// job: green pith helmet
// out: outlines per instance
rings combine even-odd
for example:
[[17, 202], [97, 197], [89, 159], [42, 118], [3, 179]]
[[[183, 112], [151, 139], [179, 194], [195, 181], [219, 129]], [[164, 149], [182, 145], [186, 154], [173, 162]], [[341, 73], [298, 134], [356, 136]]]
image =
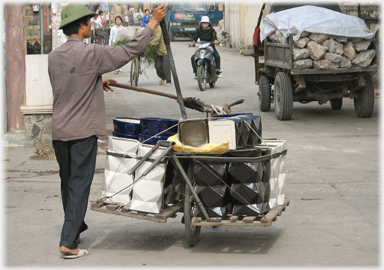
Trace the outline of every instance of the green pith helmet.
[[95, 15], [95, 13], [91, 11], [84, 5], [80, 3], [71, 3], [62, 10], [61, 17], [61, 23], [59, 27], [59, 29], [61, 29], [65, 26], [77, 20], [86, 16]]

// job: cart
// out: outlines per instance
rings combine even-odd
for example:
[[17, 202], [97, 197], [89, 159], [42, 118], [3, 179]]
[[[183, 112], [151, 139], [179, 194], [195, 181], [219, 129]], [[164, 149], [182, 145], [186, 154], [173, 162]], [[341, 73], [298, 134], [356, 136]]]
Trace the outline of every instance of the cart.
[[222, 217], [210, 217], [204, 207], [199, 197], [194, 188], [196, 184], [194, 177], [194, 162], [205, 160], [220, 162], [258, 162], [267, 161], [287, 154], [287, 149], [281, 152], [259, 157], [219, 157], [210, 155], [179, 152], [169, 152], [163, 157], [171, 162], [176, 173], [172, 177], [171, 183], [162, 191], [163, 202], [168, 193], [176, 191], [173, 189], [181, 183], [181, 199], [170, 204], [163, 203], [159, 214], [150, 213], [130, 210], [129, 206], [116, 203], [105, 203], [99, 200], [91, 202], [90, 209], [94, 211], [156, 222], [161, 223], [165, 223], [168, 218], [175, 218], [179, 212], [183, 214], [182, 222], [185, 226], [185, 238], [187, 243], [191, 247], [197, 244], [199, 240], [200, 232], [202, 226], [211, 226], [215, 227], [222, 226], [251, 227], [267, 227], [272, 225], [291, 202], [287, 197], [283, 202], [267, 212], [253, 216], [240, 216], [229, 214]]
[[[210, 217], [198, 195], [195, 189], [196, 184], [194, 176], [194, 163], [198, 161], [231, 162], [267, 162], [280, 157], [286, 155], [287, 150], [281, 149], [275, 151], [271, 151], [267, 154], [254, 157], [230, 156], [218, 156], [207, 154], [201, 154], [173, 151], [173, 144], [168, 141], [158, 141], [155, 146], [142, 157], [139, 160], [128, 172], [129, 175], [138, 168], [153, 152], [161, 144], [168, 146], [167, 150], [162, 153], [131, 185], [135, 183], [163, 160], [169, 160], [173, 167], [174, 174], [169, 175], [165, 173], [166, 177], [171, 177], [169, 185], [165, 186], [162, 192], [163, 204], [158, 214], [136, 211], [131, 210], [129, 205], [124, 205], [116, 203], [107, 203], [101, 199], [91, 202], [90, 210], [109, 214], [113, 214], [161, 223], [165, 223], [168, 218], [175, 218], [178, 212], [184, 214], [182, 221], [185, 227], [185, 237], [188, 244], [191, 247], [197, 244], [199, 240], [200, 232], [202, 226], [243, 226], [266, 227], [270, 226], [285, 209], [289, 204], [290, 200], [284, 196], [277, 200], [269, 207], [269, 197], [263, 202], [266, 206], [267, 211], [261, 211], [256, 215], [235, 215], [229, 214], [219, 217]], [[187, 117], [185, 110], [184, 101], [182, 95], [173, 59], [167, 28], [164, 19], [160, 24], [162, 30], [167, 51], [170, 58], [171, 68], [182, 117], [185, 121]], [[181, 200], [175, 200], [171, 203], [165, 203], [164, 197], [170, 193], [176, 191], [175, 186], [181, 186]], [[228, 108], [234, 105], [244, 102], [244, 100], [241, 100], [225, 106]], [[139, 90], [141, 89], [130, 87], [134, 90]], [[119, 191], [126, 190], [129, 186]], [[204, 103], [199, 105], [203, 107]]]

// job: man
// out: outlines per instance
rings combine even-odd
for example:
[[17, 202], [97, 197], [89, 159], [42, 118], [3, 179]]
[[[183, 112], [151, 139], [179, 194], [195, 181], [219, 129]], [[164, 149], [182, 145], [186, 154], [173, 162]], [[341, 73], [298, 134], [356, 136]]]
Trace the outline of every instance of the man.
[[69, 38], [65, 43], [51, 52], [48, 59], [48, 70], [54, 96], [52, 118], [52, 135], [53, 145], [60, 170], [62, 200], [65, 216], [60, 242], [60, 250], [64, 258], [77, 258], [89, 254], [87, 250], [77, 248], [80, 240], [80, 233], [88, 229], [84, 219], [88, 204], [89, 193], [94, 173], [97, 151], [97, 136], [106, 136], [106, 124], [104, 96], [103, 91], [113, 90], [109, 88], [110, 79], [102, 79], [102, 74], [113, 71], [126, 64], [141, 53], [149, 43], [155, 28], [165, 15], [165, 9], [162, 5], [155, 9], [152, 20], [140, 35], [127, 44], [112, 47], [93, 44], [84, 44], [83, 39], [91, 37], [91, 25], [90, 20], [95, 14], [79, 3], [72, 3], [63, 9], [61, 16], [62, 21], [60, 27]]
[[165, 81], [166, 82], [166, 86], [171, 86], [171, 69], [169, 57], [168, 58], [167, 52], [166, 45], [165, 45], [162, 33], [161, 27], [159, 25], [154, 29], [154, 34], [149, 44], [155, 46], [155, 48], [157, 55], [155, 62], [155, 67], [157, 75], [161, 78], [160, 83], [160, 85], [163, 85]]

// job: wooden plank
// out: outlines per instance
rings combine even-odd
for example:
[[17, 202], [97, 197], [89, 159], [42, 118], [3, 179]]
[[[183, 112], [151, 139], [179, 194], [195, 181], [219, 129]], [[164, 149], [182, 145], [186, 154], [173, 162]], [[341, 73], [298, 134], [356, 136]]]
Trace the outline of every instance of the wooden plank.
[[222, 218], [218, 217], [212, 217], [211, 216], [210, 221], [216, 223], [217, 222], [221, 222]]
[[153, 217], [142, 216], [135, 214], [130, 213], [132, 212], [127, 212], [127, 213], [119, 211], [108, 211], [103, 207], [101, 208], [91, 208], [91, 210], [104, 213], [118, 215], [127, 217], [131, 217], [144, 220], [154, 221], [160, 223], [165, 223], [165, 221], [160, 219], [156, 219]]
[[157, 214], [156, 213], [155, 218], [160, 219], [166, 219], [173, 216], [183, 208], [183, 204], [182, 202], [178, 202], [174, 204], [175, 205], [165, 207], [161, 214]]
[[110, 211], [114, 211], [119, 208], [119, 205], [117, 204], [107, 204], [106, 206], [106, 210]]
[[194, 226], [225, 226], [244, 227], [267, 227], [272, 225], [272, 222], [266, 223], [262, 223], [259, 221], [255, 221], [251, 223], [237, 222], [230, 222], [230, 220], [221, 220], [221, 222], [207, 222], [209, 221], [196, 222], [195, 223], [193, 219], [192, 220], [191, 224]]
[[230, 218], [230, 222], [233, 223], [238, 221], [238, 216], [231, 216]]
[[197, 223], [201, 223], [202, 222], [202, 218], [200, 217], [192, 217], [192, 222]]
[[[141, 212], [141, 214], [136, 214], [132, 211], [127, 212], [121, 211], [109, 211], [104, 207], [97, 207], [97, 205], [96, 204], [93, 208], [91, 203], [91, 210], [104, 213], [118, 215], [122, 216], [135, 218], [144, 220], [153, 221], [160, 223], [165, 223], [167, 218], [167, 217], [172, 216], [177, 212], [181, 210], [183, 206], [182, 202], [179, 202], [170, 207], [166, 207], [162, 214], [155, 215], [151, 214], [153, 216], [150, 216], [146, 215], [151, 213], [147, 213]], [[161, 219], [160, 216], [164, 216]], [[168, 208], [173, 208], [171, 209], [166, 209]]]
[[248, 217], [244, 217], [243, 220], [244, 223], [251, 223], [258, 217], [254, 216], [246, 216]]
[[91, 208], [99, 208], [103, 206], [103, 203], [101, 202], [92, 201], [91, 204]]
[[272, 221], [275, 221], [280, 212], [281, 215], [281, 213], [283, 208], [287, 206], [288, 205], [290, 200], [289, 199], [285, 199], [284, 205], [275, 207], [275, 208], [268, 212], [261, 220], [262, 223], [268, 223]]

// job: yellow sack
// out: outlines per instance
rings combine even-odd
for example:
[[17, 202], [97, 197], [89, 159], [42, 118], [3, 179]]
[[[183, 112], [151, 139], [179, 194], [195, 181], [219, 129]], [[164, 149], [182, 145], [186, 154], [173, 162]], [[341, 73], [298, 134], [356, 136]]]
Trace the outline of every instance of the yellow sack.
[[184, 145], [180, 142], [178, 133], [168, 138], [167, 141], [172, 141], [176, 143], [175, 147], [173, 149], [174, 151], [179, 152], [185, 152], [206, 153], [221, 153], [225, 152], [229, 150], [229, 140], [225, 143], [218, 145], [219, 144], [208, 143], [198, 148], [190, 146]]

